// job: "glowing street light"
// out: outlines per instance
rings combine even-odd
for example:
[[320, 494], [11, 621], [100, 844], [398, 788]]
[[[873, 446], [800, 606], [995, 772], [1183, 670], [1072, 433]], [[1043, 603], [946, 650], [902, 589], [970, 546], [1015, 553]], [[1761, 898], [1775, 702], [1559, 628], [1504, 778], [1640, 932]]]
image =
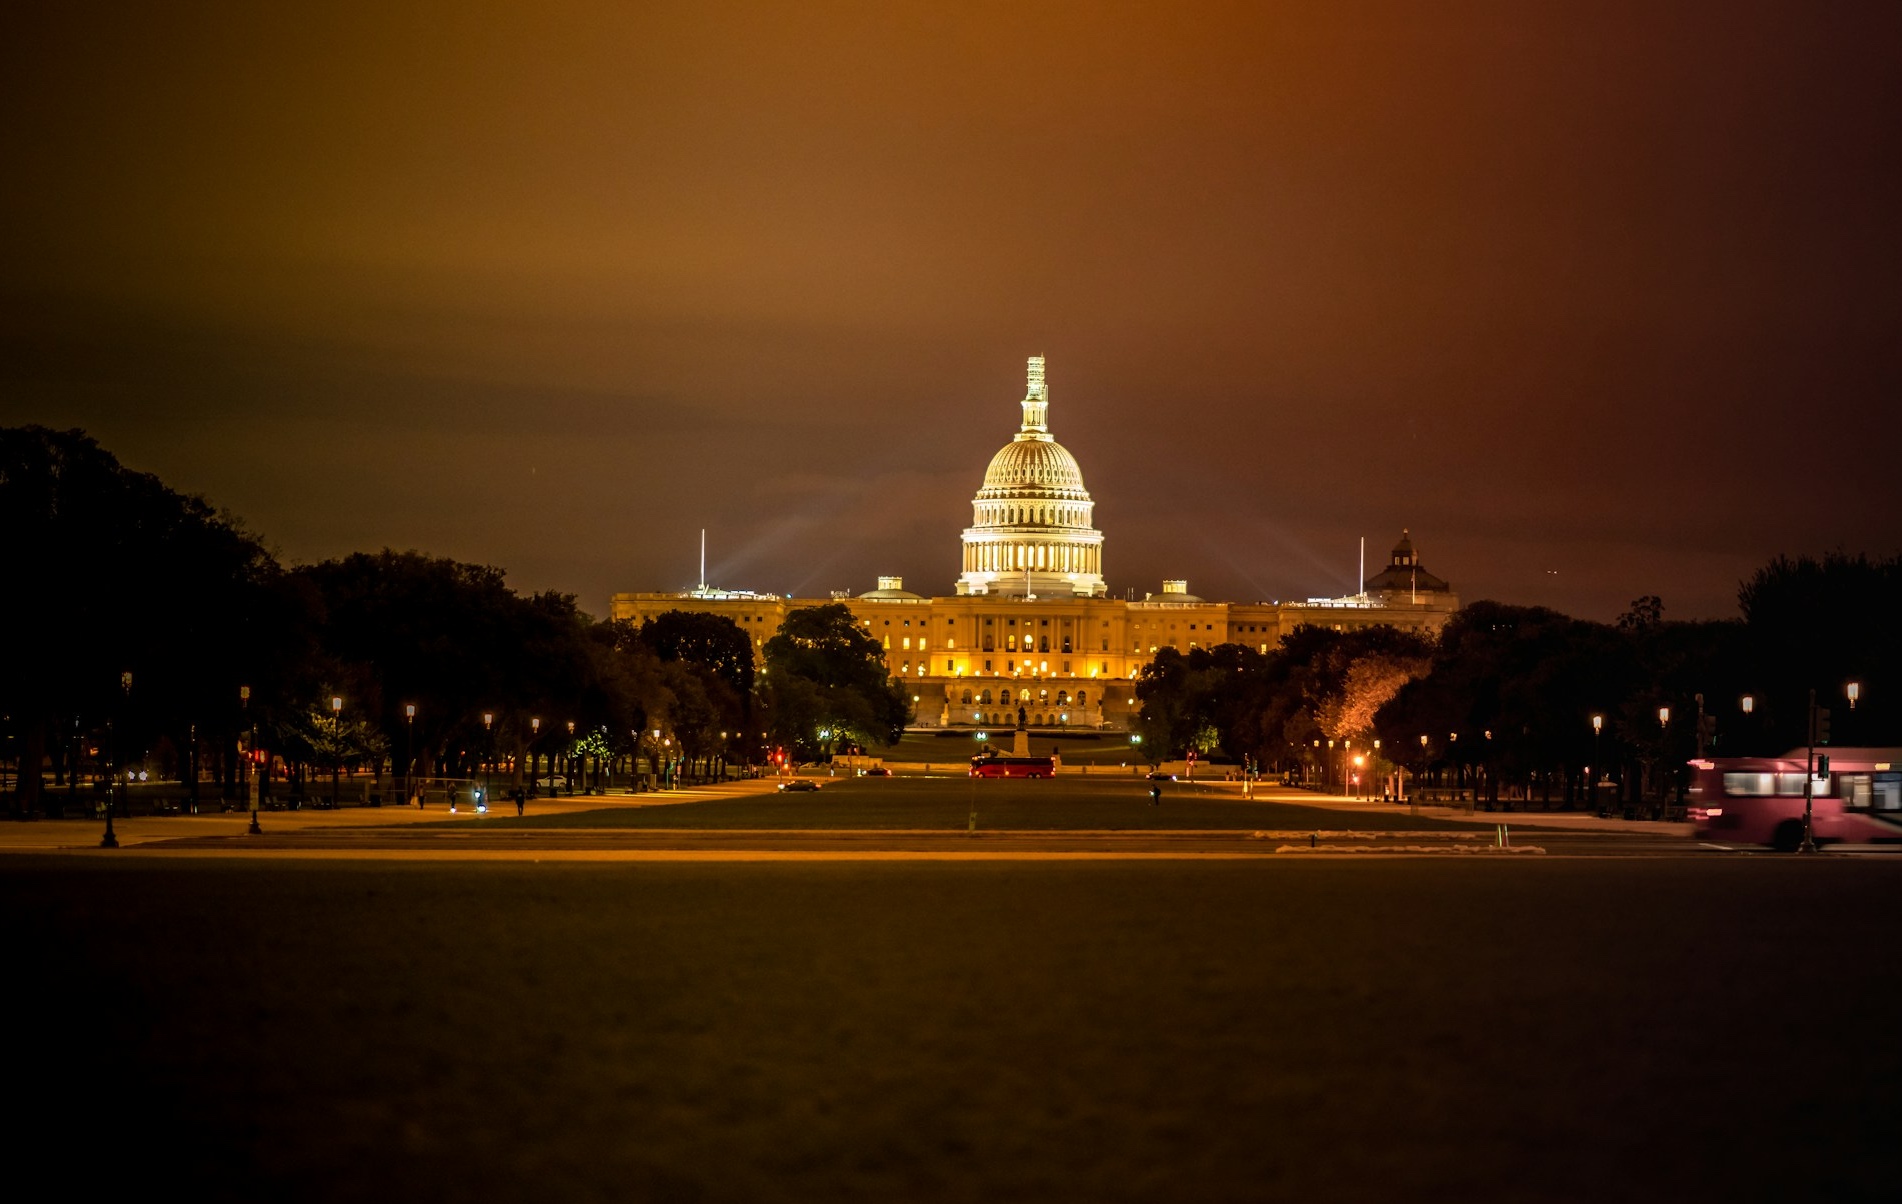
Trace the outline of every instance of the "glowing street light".
[[333, 763], [331, 809], [335, 811], [338, 807], [338, 782], [342, 752], [341, 735], [341, 712], [344, 700], [339, 696], [331, 696], [330, 707], [333, 718]]
[[493, 732], [494, 712], [483, 712], [483, 719], [485, 730], [486, 755], [484, 761], [484, 785], [480, 796], [477, 801], [476, 810], [478, 814], [486, 814], [488, 797], [491, 787], [491, 775], [493, 764]]
[[[247, 793], [252, 795], [251, 820], [248, 834], [261, 835], [255, 789], [256, 783], [256, 770], [254, 762], [257, 741], [255, 723], [252, 722], [249, 742], [239, 767], [240, 779]], [[252, 689], [247, 685], [240, 685], [239, 690], [241, 710], [248, 718], [248, 704]]]
[[417, 708], [416, 704], [411, 703], [404, 706], [406, 720], [404, 758], [404, 786], [406, 798], [415, 798], [421, 809], [421, 795], [412, 791], [413, 751], [413, 726]]
[[1747, 715], [1754, 713], [1755, 700], [1753, 695], [1746, 694], [1741, 697], [1740, 704], [1742, 712]]
[[1845, 693], [1851, 709], [1855, 709], [1860, 696], [1860, 683], [1856, 681], [1849, 681], [1845, 687]]

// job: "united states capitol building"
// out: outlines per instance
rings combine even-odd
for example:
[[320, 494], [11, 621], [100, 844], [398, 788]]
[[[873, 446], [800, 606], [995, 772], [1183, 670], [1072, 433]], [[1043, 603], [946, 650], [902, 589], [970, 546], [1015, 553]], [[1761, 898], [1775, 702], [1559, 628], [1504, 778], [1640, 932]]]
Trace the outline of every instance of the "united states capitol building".
[[993, 457], [973, 501], [973, 520], [961, 537], [962, 571], [948, 597], [908, 592], [898, 577], [880, 577], [877, 588], [855, 596], [800, 598], [708, 587], [673, 593], [617, 593], [609, 600], [612, 619], [642, 622], [674, 609], [729, 617], [762, 648], [791, 610], [841, 601], [884, 649], [890, 672], [909, 686], [916, 726], [981, 727], [1014, 723], [1020, 707], [1032, 727], [1124, 729], [1136, 711], [1135, 677], [1159, 651], [1238, 643], [1267, 651], [1297, 625], [1319, 625], [1344, 630], [1379, 624], [1436, 632], [1459, 605], [1449, 583], [1425, 571], [1404, 531], [1385, 568], [1364, 581], [1361, 594], [1300, 602], [1217, 602], [1193, 596], [1186, 580], [1163, 581], [1160, 593], [1111, 597], [1103, 573], [1104, 533], [1093, 525], [1093, 502], [1076, 459], [1051, 434], [1044, 358], [1032, 357], [1019, 431]]

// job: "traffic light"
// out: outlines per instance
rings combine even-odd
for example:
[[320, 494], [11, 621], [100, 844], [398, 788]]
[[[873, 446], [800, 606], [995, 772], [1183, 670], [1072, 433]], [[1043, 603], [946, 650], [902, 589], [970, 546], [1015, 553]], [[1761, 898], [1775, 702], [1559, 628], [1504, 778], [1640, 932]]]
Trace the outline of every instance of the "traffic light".
[[1826, 778], [1829, 773], [1829, 757], [1825, 754], [1817, 757], [1816, 761], [1815, 776], [1821, 778]]
[[1815, 709], [1814, 726], [1814, 734], [1813, 743], [1820, 745], [1826, 745], [1830, 742], [1831, 722], [1830, 709], [1819, 707]]

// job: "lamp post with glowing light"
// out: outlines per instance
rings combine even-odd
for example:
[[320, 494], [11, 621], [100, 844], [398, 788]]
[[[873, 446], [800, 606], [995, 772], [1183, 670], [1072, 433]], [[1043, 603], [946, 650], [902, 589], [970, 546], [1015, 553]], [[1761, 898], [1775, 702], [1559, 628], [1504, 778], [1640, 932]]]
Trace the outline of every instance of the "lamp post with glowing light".
[[332, 788], [330, 803], [331, 809], [337, 809], [339, 804], [338, 782], [342, 755], [341, 728], [341, 710], [344, 702], [340, 696], [334, 696], [329, 700], [333, 718], [333, 740], [332, 757], [333, 761]]
[[1594, 811], [1602, 815], [1603, 811], [1598, 805], [1600, 794], [1597, 784], [1595, 773], [1602, 773], [1601, 741], [1604, 718], [1603, 714], [1595, 713], [1589, 718], [1594, 735], [1594, 763], [1599, 767], [1595, 772], [1588, 766], [1587, 785], [1591, 793]]
[[483, 774], [483, 789], [476, 808], [478, 814], [486, 813], [491, 784], [494, 745], [493, 736], [494, 713], [485, 711], [483, 718], [485, 733], [485, 744]]
[[1860, 697], [1861, 689], [1861, 682], [1852, 680], [1845, 684], [1845, 695], [1851, 710], [1855, 710]]
[[[258, 769], [255, 760], [257, 753], [256, 725], [253, 719], [249, 724], [250, 737], [240, 770], [244, 788], [251, 804], [250, 809], [251, 814], [248, 834], [261, 836], [262, 830], [259, 821], [259, 792], [257, 780]], [[249, 719], [248, 703], [251, 693], [249, 685], [240, 685], [241, 713]]]
[[404, 791], [406, 800], [413, 798], [421, 809], [421, 795], [413, 791], [413, 726], [417, 708], [415, 704], [411, 703], [404, 706], [406, 720], [404, 750]]
[[[536, 794], [539, 789], [538, 779], [539, 755], [536, 748], [541, 722], [539, 716], [531, 717], [531, 735], [527, 751], [529, 761], [528, 792], [531, 796]], [[550, 790], [551, 796], [555, 791], [553, 783], [554, 771], [551, 757], [550, 778]]]
[[[1669, 758], [1668, 736], [1671, 708], [1667, 705], [1660, 706], [1657, 713], [1660, 726], [1660, 771]], [[1663, 819], [1668, 801], [1668, 788], [1665, 782], [1659, 781], [1658, 819]]]

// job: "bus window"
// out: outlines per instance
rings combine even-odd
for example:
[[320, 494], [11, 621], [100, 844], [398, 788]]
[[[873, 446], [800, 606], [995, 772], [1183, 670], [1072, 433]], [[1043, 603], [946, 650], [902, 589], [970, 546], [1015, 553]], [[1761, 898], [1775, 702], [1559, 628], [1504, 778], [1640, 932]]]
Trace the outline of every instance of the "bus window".
[[1725, 796], [1734, 797], [1765, 797], [1773, 795], [1775, 791], [1772, 774], [1764, 773], [1728, 772], [1723, 775], [1723, 788]]
[[1869, 810], [1871, 806], [1871, 777], [1866, 774], [1842, 774], [1837, 777], [1838, 795], [1842, 800], [1845, 808], [1853, 810]]
[[1902, 773], [1877, 773], [1873, 776], [1871, 787], [1873, 810], [1895, 812], [1902, 811]]

